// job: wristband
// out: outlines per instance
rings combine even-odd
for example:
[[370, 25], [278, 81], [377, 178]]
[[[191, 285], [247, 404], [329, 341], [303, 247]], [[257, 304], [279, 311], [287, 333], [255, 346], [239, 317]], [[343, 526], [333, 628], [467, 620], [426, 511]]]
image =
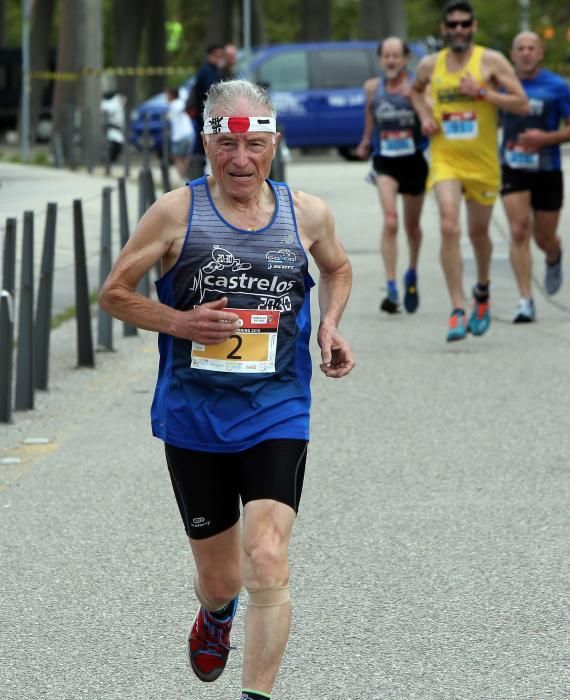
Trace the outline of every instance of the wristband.
[[487, 93], [487, 88], [480, 86], [482, 87], [479, 87], [477, 92], [476, 95], [476, 99], [481, 100], [485, 100]]

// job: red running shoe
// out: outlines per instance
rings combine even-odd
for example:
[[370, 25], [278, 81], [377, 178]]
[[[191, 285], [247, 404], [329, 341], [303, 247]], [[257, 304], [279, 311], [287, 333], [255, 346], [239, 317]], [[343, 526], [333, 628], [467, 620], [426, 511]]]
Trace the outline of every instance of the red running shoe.
[[201, 606], [188, 635], [187, 644], [187, 650], [189, 662], [193, 670], [199, 679], [205, 682], [215, 681], [222, 673], [226, 665], [230, 649], [230, 632], [233, 620], [237, 610], [238, 598], [236, 597], [229, 605], [227, 617], [219, 619], [211, 614]]

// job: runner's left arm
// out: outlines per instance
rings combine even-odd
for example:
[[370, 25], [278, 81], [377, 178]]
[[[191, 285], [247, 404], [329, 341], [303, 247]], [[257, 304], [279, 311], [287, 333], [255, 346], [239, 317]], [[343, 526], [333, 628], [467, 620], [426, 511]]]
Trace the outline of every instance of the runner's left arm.
[[294, 192], [294, 203], [302, 241], [311, 254], [320, 272], [318, 293], [320, 312], [320, 322], [317, 340], [321, 349], [322, 362], [320, 368], [327, 377], [339, 378], [348, 374], [355, 364], [350, 346], [340, 333], [338, 327], [349, 297], [352, 284], [352, 267], [345, 251], [335, 232], [334, 218], [328, 206], [319, 198], [300, 192]]
[[501, 53], [491, 50], [486, 50], [483, 56], [483, 70], [487, 77], [484, 85], [479, 84], [471, 74], [467, 74], [462, 78], [460, 88], [462, 93], [470, 97], [486, 101], [503, 110], [522, 115], [528, 114], [529, 106], [528, 98], [512, 66]]

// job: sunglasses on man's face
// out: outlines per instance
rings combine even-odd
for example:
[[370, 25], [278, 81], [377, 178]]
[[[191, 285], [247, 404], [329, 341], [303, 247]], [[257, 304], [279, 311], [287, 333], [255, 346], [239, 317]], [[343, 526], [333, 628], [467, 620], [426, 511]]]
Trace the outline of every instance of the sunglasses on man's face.
[[455, 29], [459, 27], [466, 29], [472, 26], [473, 22], [473, 19], [464, 20], [446, 21], [445, 26], [450, 29]]

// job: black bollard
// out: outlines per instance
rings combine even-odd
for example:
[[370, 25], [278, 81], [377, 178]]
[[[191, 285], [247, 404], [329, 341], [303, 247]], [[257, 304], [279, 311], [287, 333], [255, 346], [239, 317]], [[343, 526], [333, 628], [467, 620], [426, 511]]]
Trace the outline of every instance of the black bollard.
[[30, 410], [34, 408], [34, 335], [33, 310], [34, 288], [33, 280], [34, 264], [34, 213], [30, 211], [25, 211], [24, 218], [21, 271], [20, 286], [18, 336], [15, 399], [15, 410]]
[[81, 200], [73, 200], [74, 235], [75, 279], [76, 312], [78, 351], [78, 367], [95, 367], [95, 362], [92, 335], [89, 290], [85, 249], [84, 226]]
[[15, 291], [16, 250], [16, 232], [17, 220], [14, 218], [8, 218], [6, 221], [3, 255], [3, 272], [2, 287], [14, 297]]
[[3, 252], [3, 280], [0, 294], [0, 422], [7, 423], [11, 422], [12, 404], [14, 333], [14, 304], [16, 257], [16, 219], [8, 218], [6, 224]]
[[[112, 264], [111, 239], [112, 216], [111, 215], [111, 205], [112, 187], [104, 187], [102, 194], [101, 242], [100, 253], [100, 288], [102, 287], [111, 270]], [[99, 306], [98, 313], [98, 347], [108, 350], [113, 350], [112, 316]]]
[[[125, 246], [129, 238], [129, 230], [128, 205], [126, 191], [126, 184], [124, 178], [118, 178], [118, 185], [119, 210], [120, 232], [120, 239], [121, 249]], [[124, 337], [137, 335], [138, 331], [137, 327], [127, 323], [123, 323], [123, 333]]]
[[47, 209], [39, 284], [36, 307], [35, 334], [35, 388], [41, 390], [47, 390], [49, 381], [49, 358], [53, 291], [57, 209], [57, 203], [49, 203]]
[[2, 338], [2, 342], [0, 342], [0, 423], [11, 423], [12, 380], [13, 376], [13, 349], [14, 343], [13, 320], [13, 296], [8, 290], [2, 289], [0, 292], [0, 338]]

